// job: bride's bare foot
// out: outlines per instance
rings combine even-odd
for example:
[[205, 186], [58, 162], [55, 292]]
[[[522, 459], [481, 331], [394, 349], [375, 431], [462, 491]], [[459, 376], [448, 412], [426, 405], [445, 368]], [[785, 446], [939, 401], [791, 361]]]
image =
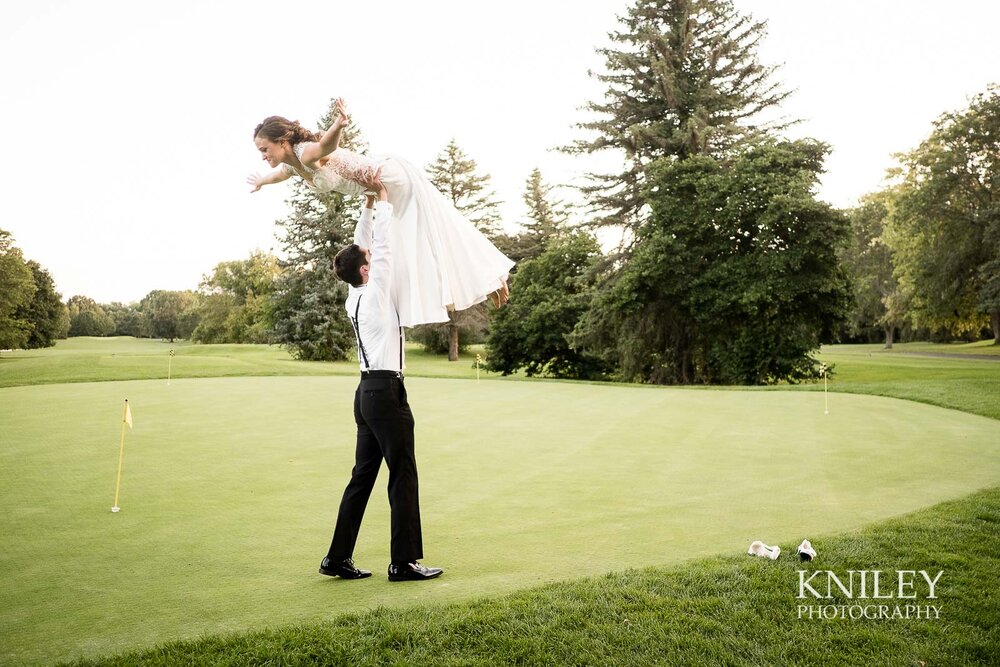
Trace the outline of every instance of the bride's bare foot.
[[494, 306], [499, 309], [503, 305], [509, 301], [509, 296], [510, 292], [506, 280], [502, 280], [501, 287], [488, 295]]

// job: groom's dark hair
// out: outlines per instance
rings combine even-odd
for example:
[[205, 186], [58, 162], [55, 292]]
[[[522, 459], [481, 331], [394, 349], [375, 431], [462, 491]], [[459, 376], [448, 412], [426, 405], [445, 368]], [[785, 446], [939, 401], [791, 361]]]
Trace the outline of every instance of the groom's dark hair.
[[337, 276], [342, 280], [355, 287], [360, 287], [363, 283], [360, 268], [367, 263], [365, 252], [355, 243], [340, 250], [334, 258], [334, 269]]

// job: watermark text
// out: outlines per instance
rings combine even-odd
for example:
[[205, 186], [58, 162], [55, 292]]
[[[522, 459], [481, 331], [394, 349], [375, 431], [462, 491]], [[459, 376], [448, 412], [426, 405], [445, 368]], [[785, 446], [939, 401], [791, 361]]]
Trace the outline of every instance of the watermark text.
[[796, 598], [803, 601], [797, 608], [798, 618], [812, 620], [878, 620], [901, 619], [935, 620], [940, 618], [942, 605], [938, 603], [938, 586], [945, 571], [907, 570], [886, 571], [876, 570], [849, 570], [840, 573], [830, 570], [798, 571], [798, 593]]

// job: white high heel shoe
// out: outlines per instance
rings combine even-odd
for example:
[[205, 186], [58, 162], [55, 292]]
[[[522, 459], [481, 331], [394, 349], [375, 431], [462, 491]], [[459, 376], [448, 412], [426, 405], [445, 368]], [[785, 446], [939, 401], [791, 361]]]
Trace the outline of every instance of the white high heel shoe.
[[754, 556], [776, 560], [780, 555], [780, 547], [776, 545], [771, 547], [758, 540], [751, 543], [747, 553]]

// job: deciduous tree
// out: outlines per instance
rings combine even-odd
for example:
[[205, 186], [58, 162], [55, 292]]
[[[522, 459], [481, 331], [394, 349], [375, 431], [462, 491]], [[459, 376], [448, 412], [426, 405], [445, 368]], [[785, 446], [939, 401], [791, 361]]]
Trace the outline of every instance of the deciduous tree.
[[276, 257], [258, 250], [251, 253], [249, 259], [221, 262], [217, 265], [211, 275], [204, 276], [200, 288], [203, 295], [199, 309], [199, 323], [192, 336], [195, 341], [209, 343], [270, 343], [272, 325], [269, 299], [281, 271]]
[[49, 273], [36, 262], [29, 260], [27, 265], [31, 272], [36, 290], [31, 300], [19, 309], [16, 317], [28, 321], [31, 325], [31, 331], [25, 346], [29, 349], [49, 347], [55, 345], [55, 340], [67, 337], [70, 325], [68, 309], [62, 302], [61, 295], [56, 292], [54, 283]]
[[115, 332], [115, 322], [100, 305], [90, 298], [82, 295], [74, 295], [67, 302], [67, 307], [70, 320], [69, 336], [73, 337], [82, 336], [109, 336]]
[[594, 267], [601, 254], [597, 240], [583, 231], [551, 238], [540, 256], [527, 260], [519, 267], [509, 303], [492, 316], [487, 343], [487, 368], [508, 375], [523, 369], [526, 375], [548, 374], [557, 377], [596, 378], [603, 376], [608, 368], [603, 360], [587, 351], [586, 347], [573, 345], [568, 339], [578, 321], [588, 309], [593, 295]]
[[198, 315], [199, 295], [192, 291], [177, 291], [153, 290], [140, 301], [140, 308], [149, 319], [151, 336], [171, 341], [190, 338], [198, 323]]
[[931, 135], [916, 149], [901, 156], [901, 181], [891, 222], [896, 275], [902, 285], [912, 292], [911, 315], [916, 326], [947, 330], [955, 335], [974, 334], [988, 324], [992, 326], [996, 343], [1000, 343], [1000, 177], [1000, 87], [992, 86], [972, 99], [967, 109], [942, 115], [935, 123]]
[[886, 349], [891, 349], [894, 341], [894, 333], [904, 322], [906, 299], [893, 273], [892, 251], [885, 237], [887, 221], [892, 204], [892, 190], [886, 190], [863, 197], [859, 205], [847, 212], [850, 228], [849, 241], [838, 255], [851, 282], [853, 293], [853, 303], [848, 321], [854, 336], [871, 327], [881, 329]]
[[31, 322], [23, 316], [23, 309], [29, 304], [36, 290], [32, 272], [19, 249], [13, 245], [13, 238], [9, 232], [0, 229], [0, 350], [5, 349], [22, 348], [27, 344], [32, 332]]
[[847, 223], [843, 215], [813, 197], [826, 149], [823, 143], [806, 141], [763, 143], [724, 162], [709, 156], [695, 156], [682, 160], [663, 160], [652, 166], [647, 197], [652, 210], [649, 220], [638, 229], [633, 258], [614, 272], [593, 307], [577, 327], [575, 342], [589, 346], [617, 364], [623, 379], [659, 383], [763, 384], [817, 377], [819, 364], [810, 355], [846, 315], [849, 302], [848, 284], [836, 257], [836, 248], [846, 240]]
[[114, 334], [118, 336], [127, 336], [147, 338], [151, 336], [149, 320], [140, 309], [138, 303], [127, 303], [113, 302], [109, 304], [102, 304], [102, 307], [114, 322], [115, 326]]

